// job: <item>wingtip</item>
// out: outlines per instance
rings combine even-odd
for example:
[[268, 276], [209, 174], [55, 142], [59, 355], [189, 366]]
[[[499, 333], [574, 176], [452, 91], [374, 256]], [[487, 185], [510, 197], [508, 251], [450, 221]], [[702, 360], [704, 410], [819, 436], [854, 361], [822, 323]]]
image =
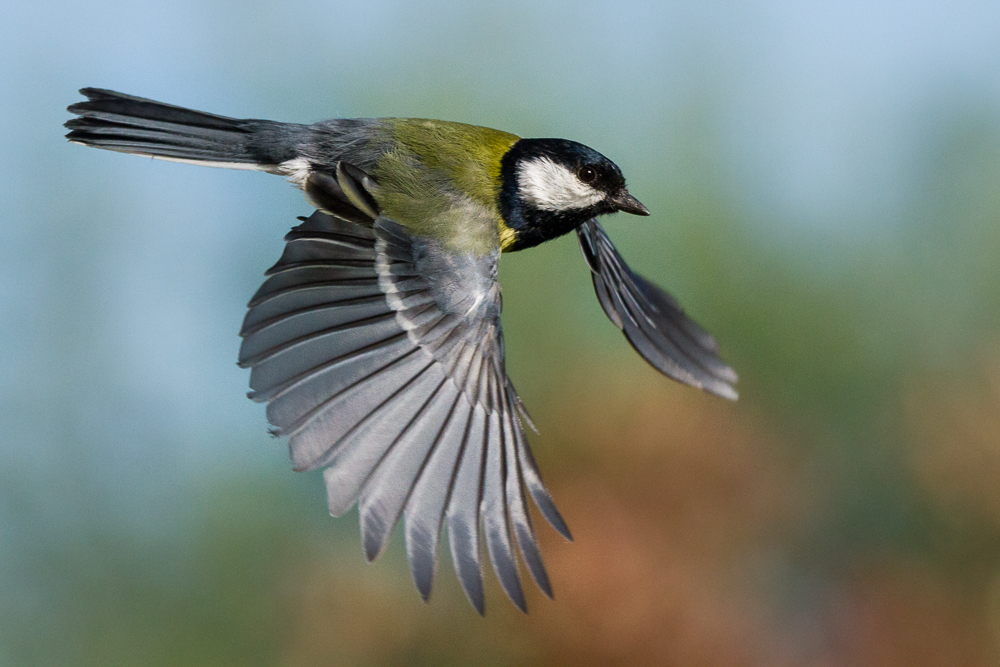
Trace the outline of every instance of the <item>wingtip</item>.
[[477, 567], [474, 572], [470, 572], [463, 568], [456, 569], [460, 585], [467, 599], [472, 607], [477, 611], [480, 616], [485, 616], [485, 597], [482, 578], [482, 571]]
[[508, 596], [511, 601], [518, 610], [525, 614], [528, 614], [528, 607], [523, 592], [519, 592], [521, 593], [516, 597], [511, 597], [508, 592]]
[[[516, 563], [513, 564], [507, 563], [498, 566], [494, 563], [494, 569], [502, 589], [510, 601], [523, 613], [527, 614], [528, 610], [523, 588], [520, 581], [516, 568]], [[511, 569], [505, 569], [508, 565]]]
[[371, 563], [377, 558], [380, 552], [380, 546], [374, 537], [369, 534], [365, 534], [362, 541], [364, 554], [367, 562]]
[[[407, 555], [410, 565], [411, 575], [418, 592], [424, 603], [428, 602], [432, 591], [436, 566], [435, 551], [429, 553], [422, 556], [411, 553]], [[408, 550], [410, 545], [408, 540]]]
[[550, 500], [550, 513], [542, 512], [549, 523], [563, 538], [572, 543], [574, 540], [570, 530], [564, 519], [554, 505]]
[[[367, 562], [373, 562], [386, 548], [392, 531], [396, 524], [397, 516], [380, 514], [371, 504], [366, 504], [363, 500], [359, 500], [359, 521], [361, 532], [361, 541]], [[330, 504], [328, 496], [328, 507]]]
[[729, 385], [723, 385], [719, 386], [713, 387], [708, 391], [713, 394], [727, 400], [734, 402], [738, 401], [739, 395], [735, 388]]
[[544, 569], [542, 569], [540, 573], [531, 572], [532, 577], [538, 587], [547, 598], [554, 600], [554, 595], [551, 583]]

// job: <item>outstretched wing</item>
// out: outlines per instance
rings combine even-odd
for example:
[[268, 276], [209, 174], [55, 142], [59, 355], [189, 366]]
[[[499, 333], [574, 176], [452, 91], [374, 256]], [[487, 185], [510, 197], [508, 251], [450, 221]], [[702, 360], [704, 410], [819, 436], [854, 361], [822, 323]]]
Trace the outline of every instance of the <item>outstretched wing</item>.
[[569, 533], [541, 480], [520, 422], [527, 417], [504, 368], [504, 347], [500, 323], [501, 297], [496, 280], [498, 253], [482, 257], [454, 254], [432, 239], [410, 236], [402, 226], [377, 214], [371, 197], [360, 200], [368, 183], [359, 171], [341, 165], [335, 175], [311, 175], [304, 189], [326, 212], [318, 211], [289, 233], [283, 255], [251, 301], [242, 331], [241, 366], [251, 366], [251, 399], [268, 402], [267, 415], [277, 435], [288, 436], [292, 461], [298, 470], [324, 469], [330, 513], [338, 517], [358, 503], [364, 552], [370, 561], [381, 552], [395, 523], [404, 514], [406, 547], [413, 578], [424, 600], [430, 595], [441, 526], [446, 520], [455, 570], [470, 601], [481, 614], [484, 608], [479, 542], [481, 521], [489, 556], [503, 589], [518, 608], [526, 609], [513, 546], [514, 539], [533, 579], [549, 597], [551, 590], [527, 511], [525, 487], [549, 523], [569, 539]]
[[720, 347], [714, 338], [687, 316], [672, 296], [629, 268], [595, 219], [591, 219], [576, 229], [583, 254], [590, 268], [597, 297], [608, 318], [621, 330], [635, 349], [656, 369], [674, 379], [731, 400], [737, 400], [738, 394], [733, 386], [737, 381], [737, 373], [717, 356]]

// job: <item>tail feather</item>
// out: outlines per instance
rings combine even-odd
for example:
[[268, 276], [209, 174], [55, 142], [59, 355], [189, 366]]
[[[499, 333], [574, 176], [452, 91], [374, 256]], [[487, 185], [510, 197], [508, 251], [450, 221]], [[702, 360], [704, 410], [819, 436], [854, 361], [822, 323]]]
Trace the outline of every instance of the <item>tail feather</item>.
[[222, 167], [275, 171], [280, 163], [296, 158], [298, 145], [308, 131], [307, 126], [252, 119], [242, 120], [202, 112], [102, 89], [85, 88], [80, 91], [88, 100], [70, 106], [67, 110], [79, 116], [64, 124], [71, 131], [65, 136], [72, 142], [90, 146], [163, 159]]

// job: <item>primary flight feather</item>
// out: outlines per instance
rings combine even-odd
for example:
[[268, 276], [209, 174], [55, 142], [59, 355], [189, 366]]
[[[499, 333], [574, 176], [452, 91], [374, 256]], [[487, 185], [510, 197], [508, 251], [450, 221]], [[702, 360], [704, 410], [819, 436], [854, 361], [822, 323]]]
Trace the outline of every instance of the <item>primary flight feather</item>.
[[498, 264], [501, 253], [526, 249], [575, 229], [602, 308], [638, 352], [659, 371], [680, 381], [735, 401], [736, 372], [718, 358], [718, 342], [686, 316], [674, 299], [627, 266], [595, 217], [620, 211], [647, 216], [649, 211], [627, 191], [620, 169], [603, 155], [579, 143], [560, 139], [525, 139], [489, 128], [425, 119], [334, 119], [307, 125], [227, 118], [101, 89], [84, 88], [85, 101], [69, 106], [68, 140], [89, 146], [206, 166], [259, 170], [284, 176], [302, 190], [317, 210], [287, 234], [284, 252], [250, 302], [241, 332], [240, 365], [251, 368], [250, 398], [264, 403], [275, 434], [287, 437], [295, 470], [323, 469], [330, 513], [339, 516], [358, 504], [364, 553], [370, 561], [381, 552], [401, 515], [412, 576], [423, 599], [430, 595], [441, 528], [446, 524], [454, 568], [469, 600], [481, 614], [484, 609], [480, 538], [506, 596], [525, 611], [516, 552], [542, 592], [553, 595], [529, 516], [526, 497], [530, 496], [548, 522], [568, 540], [571, 536], [538, 472], [521, 423], [530, 419], [505, 371]]

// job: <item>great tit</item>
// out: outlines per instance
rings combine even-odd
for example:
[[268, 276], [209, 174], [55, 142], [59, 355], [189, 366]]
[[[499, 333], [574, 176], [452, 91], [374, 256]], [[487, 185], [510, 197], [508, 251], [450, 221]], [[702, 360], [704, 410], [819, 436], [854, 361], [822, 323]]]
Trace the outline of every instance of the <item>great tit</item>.
[[618, 165], [588, 146], [562, 139], [523, 139], [505, 132], [455, 122], [395, 118], [326, 120], [309, 125], [223, 117], [102, 89], [84, 88], [85, 101], [69, 106], [68, 140], [83, 145], [173, 161], [279, 174], [301, 189], [316, 211], [288, 233], [283, 253], [251, 300], [242, 328], [239, 365], [250, 368], [251, 399], [266, 403], [273, 434], [287, 437], [295, 470], [323, 469], [330, 513], [339, 516], [358, 504], [363, 548], [369, 562], [383, 550], [392, 529], [403, 513], [408, 561], [419, 593], [426, 601], [432, 588], [440, 531], [446, 520], [454, 569], [471, 604], [483, 614], [484, 599], [480, 551], [480, 523], [491, 563], [504, 592], [519, 609], [526, 610], [513, 543], [536, 584], [550, 598], [552, 591], [529, 517], [525, 490], [551, 525], [568, 540], [572, 537], [542, 481], [522, 426], [534, 426], [505, 371], [498, 264], [501, 253], [522, 250], [575, 230], [603, 311], [651, 366], [674, 379], [735, 401], [737, 374], [718, 358], [718, 342], [686, 315], [674, 298], [628, 267], [595, 217], [620, 211], [645, 216], [650, 212], [629, 193]]

